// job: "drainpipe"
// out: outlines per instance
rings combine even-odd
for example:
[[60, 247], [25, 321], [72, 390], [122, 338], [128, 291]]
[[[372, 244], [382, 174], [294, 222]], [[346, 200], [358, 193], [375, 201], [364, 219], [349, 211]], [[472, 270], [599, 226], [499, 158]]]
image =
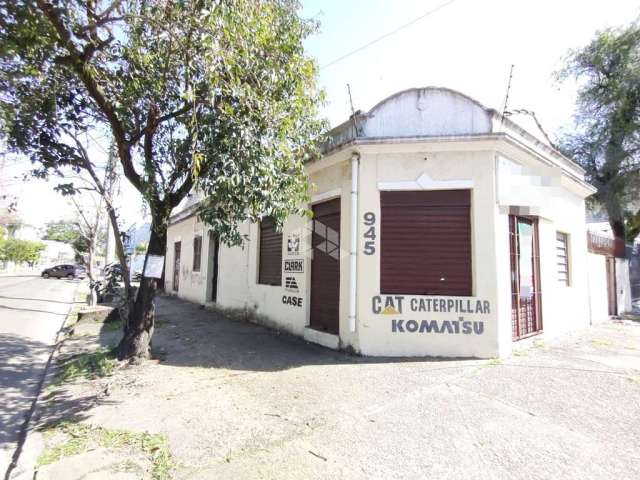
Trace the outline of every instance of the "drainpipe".
[[351, 157], [351, 201], [350, 256], [350, 260], [349, 297], [349, 329], [352, 333], [356, 331], [357, 293], [357, 257], [358, 235], [358, 181], [360, 153], [354, 152]]

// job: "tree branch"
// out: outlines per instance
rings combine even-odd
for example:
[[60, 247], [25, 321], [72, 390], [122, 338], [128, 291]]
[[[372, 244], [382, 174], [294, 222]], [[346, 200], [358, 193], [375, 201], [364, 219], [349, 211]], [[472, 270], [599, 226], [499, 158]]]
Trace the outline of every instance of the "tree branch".
[[[194, 104], [189, 102], [179, 109], [165, 115], [158, 117], [154, 122], [153, 127], [154, 131], [161, 123], [177, 117], [183, 114], [187, 113], [193, 108]], [[149, 127], [149, 122], [145, 127], [141, 129], [130, 138], [130, 143], [134, 144], [142, 138]]]
[[117, 114], [114, 106], [107, 98], [104, 92], [92, 74], [91, 69], [71, 38], [71, 32], [65, 25], [57, 9], [50, 2], [43, 0], [37, 0], [38, 6], [48, 19], [56, 31], [62, 44], [67, 50], [71, 66], [87, 89], [88, 93], [98, 106], [101, 111], [106, 117], [109, 123], [118, 147], [119, 155], [125, 175], [139, 192], [144, 192], [144, 187], [141, 177], [136, 171], [131, 158], [130, 145], [127, 141], [124, 127]]

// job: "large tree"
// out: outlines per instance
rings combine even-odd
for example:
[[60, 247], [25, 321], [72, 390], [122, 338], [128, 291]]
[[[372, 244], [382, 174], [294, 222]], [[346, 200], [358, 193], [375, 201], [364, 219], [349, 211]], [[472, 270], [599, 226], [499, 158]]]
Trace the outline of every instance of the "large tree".
[[[53, 1], [41, 0], [0, 0], [0, 94], [3, 122], [9, 146], [47, 168], [81, 164], [82, 156], [70, 138], [103, 126], [111, 131], [124, 175], [145, 198], [152, 220], [147, 256], [165, 254], [167, 222], [172, 211], [195, 186], [206, 196], [200, 214], [224, 243], [237, 244], [243, 240], [238, 227], [242, 221], [255, 221], [268, 214], [281, 222], [289, 214], [300, 211], [308, 192], [302, 163], [314, 153], [323, 125], [316, 117], [321, 95], [315, 88], [316, 64], [304, 54], [302, 40], [316, 28], [314, 24], [298, 17], [299, 5], [295, 0], [209, 0], [181, 2], [170, 0]], [[134, 360], [148, 356], [153, 329], [153, 300], [157, 287], [157, 278], [143, 278], [119, 348], [119, 357]]]
[[630, 241], [640, 232], [640, 205], [638, 201], [640, 190], [640, 25], [636, 22], [624, 28], [607, 30], [597, 33], [594, 39], [584, 47], [570, 52], [566, 60], [566, 65], [559, 73], [560, 79], [575, 78], [579, 85], [576, 118], [576, 131], [561, 138], [561, 149], [576, 160], [585, 168], [589, 180], [598, 189], [593, 200], [605, 209], [615, 238]]

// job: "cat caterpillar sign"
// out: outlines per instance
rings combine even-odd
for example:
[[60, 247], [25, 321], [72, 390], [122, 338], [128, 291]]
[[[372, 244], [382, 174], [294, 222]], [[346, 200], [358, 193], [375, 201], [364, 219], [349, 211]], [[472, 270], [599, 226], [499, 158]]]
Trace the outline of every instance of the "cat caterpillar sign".
[[424, 312], [482, 314], [490, 314], [491, 312], [489, 301], [483, 300], [463, 299], [441, 298], [436, 297], [416, 298], [411, 298], [405, 302], [405, 296], [399, 295], [392, 296], [376, 296], [372, 297], [372, 313], [386, 315], [396, 315], [403, 314], [403, 309], [407, 309], [411, 312]]

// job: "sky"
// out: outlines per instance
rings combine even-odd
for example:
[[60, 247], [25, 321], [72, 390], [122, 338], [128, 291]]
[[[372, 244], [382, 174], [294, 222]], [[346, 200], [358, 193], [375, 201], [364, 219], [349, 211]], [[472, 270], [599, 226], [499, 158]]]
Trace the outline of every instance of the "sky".
[[[396, 92], [414, 87], [437, 86], [452, 88], [472, 97], [488, 107], [502, 110], [511, 66], [514, 66], [508, 105], [510, 109], [526, 109], [534, 112], [552, 138], [564, 128], [571, 128], [576, 89], [574, 82], [558, 84], [553, 76], [568, 51], [588, 43], [598, 30], [628, 24], [640, 15], [640, 2], [628, 0], [303, 0], [302, 15], [320, 21], [320, 31], [305, 41], [308, 54], [316, 58], [320, 67], [319, 85], [326, 91], [327, 102], [322, 111], [332, 126], [345, 121], [351, 112], [346, 84], [350, 85], [355, 110], [367, 111], [380, 101]], [[52, 190], [52, 184], [34, 180], [27, 183], [11, 180], [11, 188], [19, 194], [19, 213], [27, 223], [38, 225], [72, 215], [69, 203]], [[119, 198], [121, 215], [126, 226], [141, 221], [141, 200], [124, 178]], [[355, 54], [334, 63], [336, 59], [432, 11], [429, 15]], [[89, 140], [90, 152], [103, 162], [107, 139]], [[10, 166], [12, 175], [24, 169], [20, 164]]]
[[[559, 68], [568, 50], [587, 44], [598, 30], [628, 24], [640, 14], [640, 2], [629, 0], [453, 0], [308, 0], [303, 2], [305, 15], [321, 22], [321, 33], [307, 41], [307, 51], [317, 58], [320, 66], [320, 85], [326, 90], [328, 102], [324, 112], [334, 126], [349, 118], [350, 109], [346, 83], [350, 84], [355, 110], [367, 111], [380, 101], [396, 92], [414, 87], [437, 86], [452, 88], [472, 97], [489, 107], [501, 110], [506, 92], [510, 68], [514, 65], [509, 108], [533, 110], [550, 133], [571, 125], [576, 87], [570, 82], [561, 86], [553, 79], [553, 72]], [[439, 7], [438, 11], [350, 57], [328, 66], [331, 61]]]

